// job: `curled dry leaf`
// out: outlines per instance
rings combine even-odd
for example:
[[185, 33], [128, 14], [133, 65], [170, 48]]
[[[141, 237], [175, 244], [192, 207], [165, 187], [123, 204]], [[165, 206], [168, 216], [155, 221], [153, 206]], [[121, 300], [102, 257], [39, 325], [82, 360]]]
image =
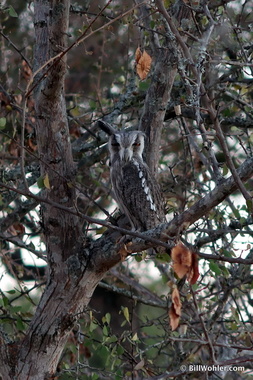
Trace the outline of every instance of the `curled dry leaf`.
[[172, 292], [172, 303], [174, 307], [176, 314], [180, 316], [181, 314], [181, 308], [182, 306], [180, 298], [179, 292], [177, 287], [175, 287]]
[[137, 73], [141, 80], [144, 80], [147, 76], [150, 70], [152, 59], [148, 53], [144, 50], [143, 53], [141, 51], [139, 47], [138, 47], [135, 54], [136, 65], [136, 69]]
[[173, 262], [173, 269], [177, 275], [180, 279], [184, 277], [186, 274], [187, 278], [187, 279], [190, 283], [191, 284], [195, 284], [199, 276], [198, 263], [198, 258], [196, 254], [192, 252], [181, 242], [174, 247], [173, 248], [171, 253], [171, 257]]
[[177, 315], [175, 311], [173, 306], [172, 305], [169, 311], [169, 315], [170, 325], [173, 332], [178, 327], [180, 319], [180, 316]]
[[140, 48], [139, 46], [136, 50], [135, 55], [135, 59], [136, 63], [138, 63], [142, 55], [142, 53]]
[[173, 263], [173, 269], [177, 275], [180, 279], [184, 277], [190, 270], [192, 265], [192, 254], [190, 250], [182, 243], [181, 242], [174, 247], [173, 247], [171, 252], [171, 256]]
[[181, 310], [182, 306], [178, 289], [176, 286], [173, 290], [172, 295], [172, 304], [170, 309], [169, 312], [170, 325], [173, 331], [178, 327], [181, 314]]
[[192, 254], [192, 266], [190, 271], [187, 277], [188, 280], [191, 285], [195, 284], [196, 283], [199, 276], [198, 262], [198, 258], [197, 254], [193, 253]]

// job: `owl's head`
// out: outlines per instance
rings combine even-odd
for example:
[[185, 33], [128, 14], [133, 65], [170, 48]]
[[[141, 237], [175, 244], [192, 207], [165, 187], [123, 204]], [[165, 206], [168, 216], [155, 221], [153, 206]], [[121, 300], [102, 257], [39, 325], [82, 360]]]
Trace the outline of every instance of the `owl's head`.
[[145, 134], [140, 131], [133, 131], [129, 132], [119, 132], [114, 134], [110, 136], [109, 143], [109, 149], [110, 153], [111, 163], [116, 159], [122, 161], [127, 162], [132, 160], [132, 158], [137, 158], [142, 160], [142, 155], [144, 147], [144, 142]]

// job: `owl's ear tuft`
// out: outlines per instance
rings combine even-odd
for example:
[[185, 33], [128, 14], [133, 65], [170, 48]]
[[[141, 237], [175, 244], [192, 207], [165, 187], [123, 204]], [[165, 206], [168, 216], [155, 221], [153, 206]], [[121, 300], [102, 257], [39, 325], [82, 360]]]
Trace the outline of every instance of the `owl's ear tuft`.
[[104, 131], [104, 132], [110, 136], [114, 134], [116, 131], [112, 125], [102, 120], [98, 120], [97, 123], [98, 127]]

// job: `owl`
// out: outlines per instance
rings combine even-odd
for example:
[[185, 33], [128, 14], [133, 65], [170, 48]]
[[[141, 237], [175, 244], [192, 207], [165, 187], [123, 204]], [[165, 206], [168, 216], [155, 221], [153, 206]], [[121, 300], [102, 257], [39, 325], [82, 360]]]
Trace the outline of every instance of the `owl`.
[[110, 171], [111, 182], [116, 201], [121, 210], [128, 218], [131, 224], [133, 230], [145, 231], [153, 228], [159, 224], [166, 221], [165, 218], [164, 206], [158, 183], [151, 174], [147, 165], [143, 160], [142, 156], [144, 148], [145, 135], [140, 131], [132, 131], [130, 132], [118, 132], [111, 135], [109, 141], [110, 162], [111, 166]]

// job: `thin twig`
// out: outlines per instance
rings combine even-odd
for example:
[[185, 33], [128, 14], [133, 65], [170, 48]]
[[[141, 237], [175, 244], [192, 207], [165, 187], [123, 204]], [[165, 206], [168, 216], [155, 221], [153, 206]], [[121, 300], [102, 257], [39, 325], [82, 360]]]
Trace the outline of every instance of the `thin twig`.
[[155, 307], [167, 309], [167, 302], [162, 301], [160, 298], [158, 302], [152, 300], [145, 297], [140, 297], [142, 296], [133, 294], [133, 292], [126, 289], [117, 287], [114, 285], [110, 285], [104, 282], [100, 282], [98, 286], [114, 293], [121, 295], [135, 301], [135, 302], [139, 302], [150, 306]]
[[28, 245], [23, 242], [19, 237], [15, 236], [9, 236], [6, 234], [1, 234], [0, 232], [0, 240], [7, 241], [8, 241], [13, 244], [14, 244], [18, 247], [25, 249], [30, 252], [37, 256], [38, 258], [43, 260], [43, 261], [47, 262], [46, 256], [46, 252], [40, 252], [34, 249]]
[[[202, 82], [199, 84], [205, 108], [207, 109], [211, 119], [214, 125], [217, 135], [225, 156], [227, 164], [231, 172], [237, 186], [246, 200], [252, 200], [252, 198], [246, 189], [237, 173], [229, 152], [218, 118], [218, 113], [214, 108], [211, 101], [208, 96], [205, 88]], [[164, 5], [161, 0], [156, 0], [157, 6], [162, 15], [164, 16], [177, 40], [179, 44], [186, 59], [188, 59], [190, 66], [195, 78], [198, 78], [198, 72], [194, 64], [193, 59], [189, 50], [187, 46], [183, 40], [179, 32], [175, 26]]]
[[[129, 235], [146, 241], [156, 245], [162, 246], [168, 249], [172, 247], [164, 242], [154, 238], [146, 236], [141, 233], [129, 230], [113, 225], [106, 221], [88, 216], [78, 211], [74, 211], [73, 208], [69, 208], [62, 205], [56, 202], [54, 202], [49, 199], [40, 197], [30, 192], [23, 191], [19, 189], [14, 188], [4, 183], [0, 182], [0, 186], [25, 196], [29, 198], [29, 197], [34, 199], [42, 203], [50, 204], [52, 206], [58, 209], [60, 209], [83, 219], [91, 224], [97, 224], [117, 231], [125, 235]], [[130, 251], [129, 254], [134, 252]]]
[[[26, 96], [27, 98], [34, 89], [45, 77], [52, 67], [60, 61], [72, 48], [77, 47], [81, 43], [99, 31], [109, 26], [118, 20], [124, 17], [140, 6], [146, 2], [146, 1], [136, 5], [129, 10], [121, 14], [112, 20], [102, 26], [98, 28], [86, 35], [88, 31], [96, 20], [109, 4], [113, 0], [110, 0], [101, 10], [96, 17], [89, 25], [86, 29], [70, 46], [47, 61], [40, 67], [34, 73], [27, 85], [26, 90]], [[51, 64], [46, 71], [38, 81], [34, 84], [32, 88], [30, 88], [34, 80], [35, 76], [45, 68], [45, 67]]]
[[233, 61], [221, 59], [210, 59], [209, 63], [213, 63], [219, 65], [217, 64], [222, 64], [234, 66], [245, 67], [243, 66], [249, 67], [253, 67], [253, 63], [247, 62], [243, 62]]
[[212, 343], [208, 332], [206, 328], [205, 323], [201, 315], [198, 310], [198, 305], [195, 293], [192, 288], [193, 287], [190, 287], [191, 295], [192, 293], [193, 300], [196, 310], [198, 317], [202, 326], [203, 331], [209, 347], [210, 355], [212, 359], [213, 363], [216, 363], [217, 361], [215, 357], [215, 353], [214, 348]]
[[21, 173], [25, 188], [28, 193], [29, 191], [29, 187], [26, 179], [25, 166], [25, 151], [26, 153], [25, 144], [25, 127], [26, 115], [27, 97], [25, 96], [23, 96], [23, 103], [22, 116], [21, 135], [20, 154], [20, 158], [21, 160], [20, 164]]
[[[121, 228], [103, 220], [90, 217], [80, 212], [76, 211], [72, 208], [69, 208], [48, 199], [43, 198], [29, 192], [29, 193], [12, 187], [4, 183], [0, 183], [0, 186], [28, 197], [33, 198], [42, 203], [46, 203], [83, 219], [92, 224], [97, 224], [117, 231], [124, 235], [129, 235], [138, 238], [127, 245], [127, 251], [128, 255], [135, 252], [146, 249], [153, 246], [162, 246], [168, 249], [171, 249], [177, 236], [174, 231], [182, 231], [199, 219], [224, 199], [235, 190], [234, 179], [230, 177], [225, 180], [206, 196], [198, 201], [191, 207], [176, 217], [168, 223], [165, 223], [152, 230], [142, 233]], [[203, 258], [231, 262], [247, 264], [252, 264], [253, 260], [252, 259], [232, 258], [215, 255], [199, 253], [199, 256]], [[243, 179], [247, 179], [252, 175], [253, 167], [253, 158], [247, 160], [242, 165], [239, 172]], [[173, 236], [171, 241], [169, 244], [169, 235], [170, 231], [173, 231]], [[151, 237], [152, 236], [159, 236], [161, 240]]]
[[246, 200], [251, 200], [252, 198], [246, 189], [237, 172], [231, 157], [223, 132], [221, 128], [220, 123], [217, 117], [215, 118], [214, 127], [215, 129], [224, 154], [226, 159], [227, 164], [231, 172], [237, 186], [240, 190], [243, 196]]
[[8, 42], [14, 49], [15, 50], [16, 50], [27, 64], [30, 69], [32, 69], [32, 67], [30, 63], [26, 57], [24, 55], [16, 46], [9, 38], [10, 37], [6, 36], [0, 29], [0, 34], [1, 34], [3, 38], [5, 38]]

